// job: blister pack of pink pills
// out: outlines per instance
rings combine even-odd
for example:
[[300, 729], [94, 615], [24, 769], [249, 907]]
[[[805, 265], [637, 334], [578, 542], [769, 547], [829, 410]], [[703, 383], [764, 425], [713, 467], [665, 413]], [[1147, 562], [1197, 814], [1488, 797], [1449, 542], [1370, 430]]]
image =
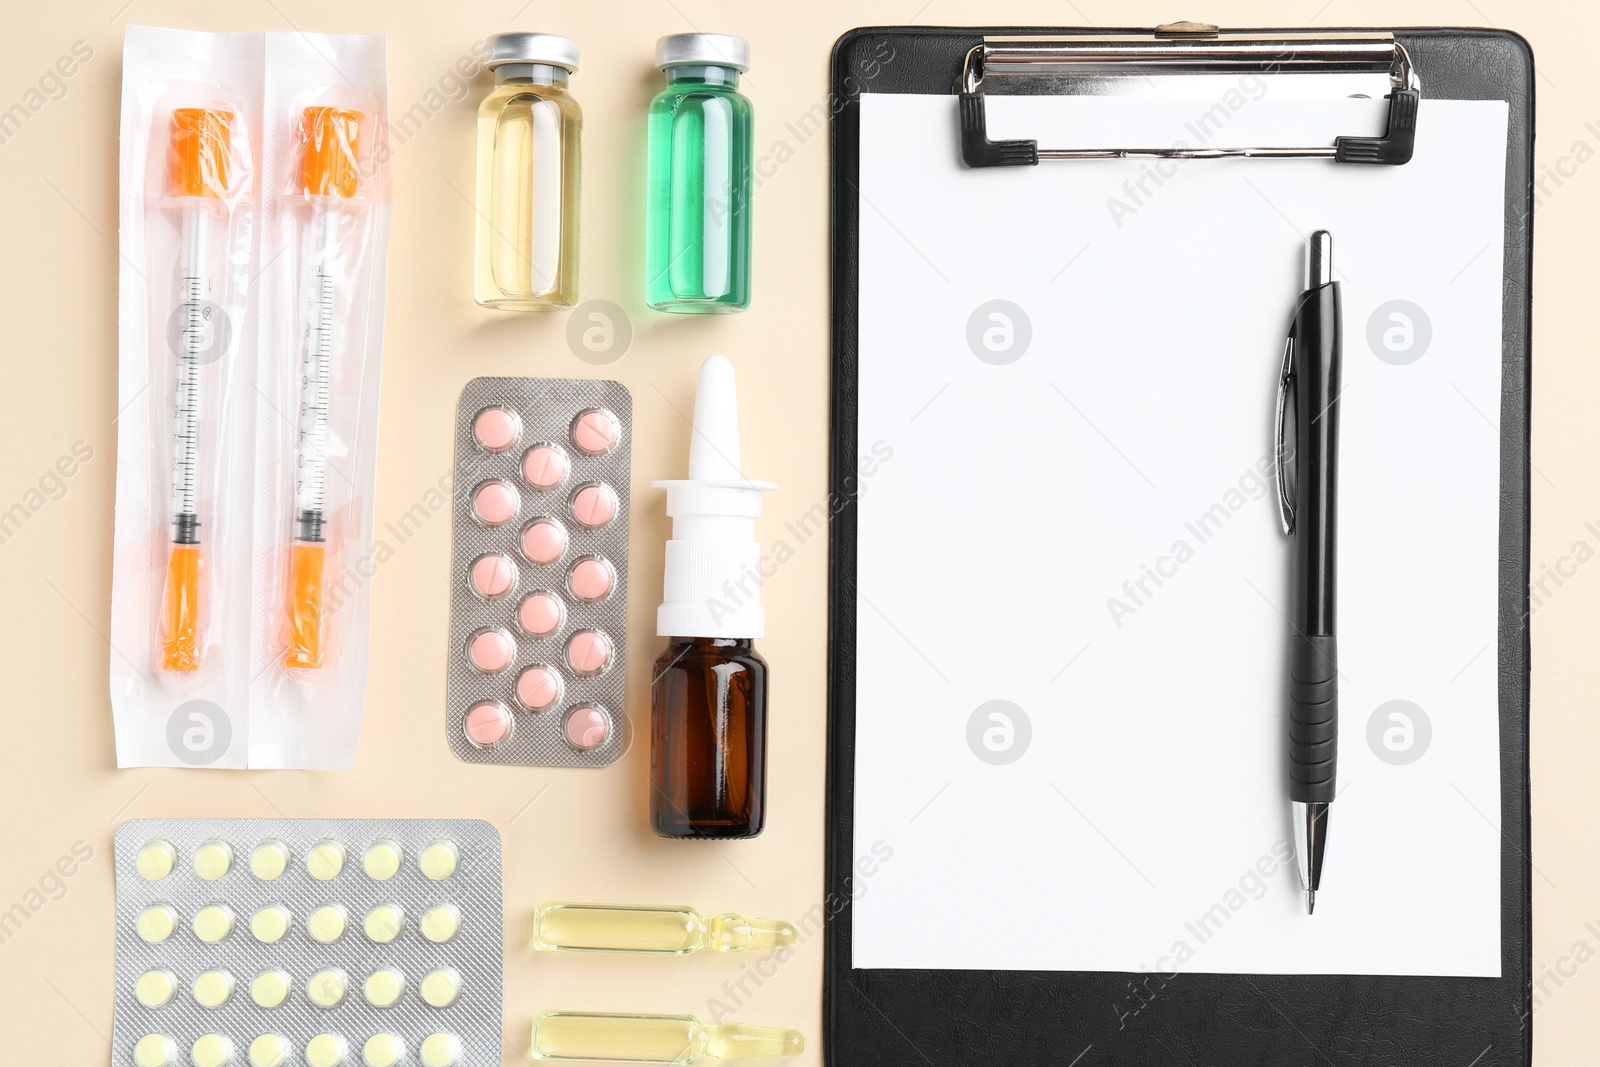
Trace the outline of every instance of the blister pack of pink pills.
[[613, 381], [482, 376], [466, 384], [458, 404], [456, 421], [447, 714], [447, 734], [454, 753], [466, 762], [532, 766], [604, 766], [622, 754], [627, 725], [623, 710], [632, 403], [627, 388]]

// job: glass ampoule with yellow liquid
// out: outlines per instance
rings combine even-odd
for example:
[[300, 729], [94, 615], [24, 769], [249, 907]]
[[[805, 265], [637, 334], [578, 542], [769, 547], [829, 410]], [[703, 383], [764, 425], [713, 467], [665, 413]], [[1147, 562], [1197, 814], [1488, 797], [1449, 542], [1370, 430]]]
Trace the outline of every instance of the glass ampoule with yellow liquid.
[[798, 933], [793, 923], [729, 913], [708, 917], [689, 907], [555, 902], [543, 902], [535, 907], [533, 947], [539, 950], [668, 954], [683, 955], [710, 948], [719, 952], [760, 951], [793, 945]]
[[704, 1024], [692, 1016], [545, 1011], [535, 1014], [529, 1057], [534, 1060], [562, 1060], [690, 1064], [704, 1058], [724, 1061], [769, 1058], [786, 1058], [801, 1054], [806, 1046], [803, 1035], [792, 1029], [738, 1023]]
[[568, 77], [578, 68], [578, 46], [571, 38], [544, 33], [503, 33], [489, 37], [484, 64], [494, 72], [495, 84], [478, 111], [474, 298], [482, 307], [527, 311], [572, 307], [577, 301], [582, 112], [567, 88]]

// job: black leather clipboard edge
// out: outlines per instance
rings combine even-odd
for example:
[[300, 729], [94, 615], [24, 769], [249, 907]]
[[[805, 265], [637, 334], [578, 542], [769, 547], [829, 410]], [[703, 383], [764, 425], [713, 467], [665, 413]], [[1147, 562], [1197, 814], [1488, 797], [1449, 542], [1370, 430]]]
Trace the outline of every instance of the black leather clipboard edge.
[[831, 482], [836, 514], [830, 528], [829, 695], [824, 1012], [825, 1061], [834, 1067], [938, 1067], [979, 1063], [1100, 1065], [1111, 1064], [1277, 1065], [1282, 1064], [1524, 1065], [1532, 1063], [1531, 924], [1528, 729], [1529, 648], [1528, 619], [1534, 62], [1528, 42], [1509, 31], [1438, 28], [1393, 29], [1411, 52], [1427, 98], [1508, 100], [1509, 105], [1504, 266], [1499, 635], [1498, 657], [1501, 749], [1502, 977], [1495, 979], [1358, 976], [1145, 975], [1129, 973], [861, 970], [851, 968], [851, 899], [871, 885], [856, 872], [853, 852], [856, 420], [859, 95], [863, 92], [950, 93], [962, 55], [985, 34], [1008, 35], [1137, 32], [1096, 29], [881, 27], [849, 31], [835, 44], [831, 70], [832, 334]]

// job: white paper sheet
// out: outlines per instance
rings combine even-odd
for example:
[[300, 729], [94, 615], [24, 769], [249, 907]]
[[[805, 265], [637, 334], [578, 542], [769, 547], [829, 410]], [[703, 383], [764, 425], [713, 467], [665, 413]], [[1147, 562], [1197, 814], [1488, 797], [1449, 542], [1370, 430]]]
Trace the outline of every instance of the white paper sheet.
[[[855, 841], [857, 854], [893, 855], [860, 880], [853, 916], [854, 966], [882, 967], [1499, 976], [1501, 850], [1496, 665], [1503, 184], [1507, 113], [1503, 102], [1423, 101], [1413, 162], [1386, 169], [1304, 161], [1046, 162], [1037, 167], [968, 171], [956, 159], [954, 97], [865, 95], [860, 133], [860, 451], [863, 458], [858, 553]], [[1270, 473], [1276, 377], [1292, 304], [1302, 287], [1305, 236], [1318, 227], [1332, 231], [1345, 323], [1339, 523], [1340, 783], [1315, 916], [1307, 917], [1291, 851], [1284, 716], [1289, 542], [1280, 532]], [[1284, 100], [1247, 78], [1213, 101], [1042, 97], [990, 98], [991, 137], [1036, 137], [1043, 145], [1317, 143], [1382, 128], [1384, 104], [1368, 100]]]

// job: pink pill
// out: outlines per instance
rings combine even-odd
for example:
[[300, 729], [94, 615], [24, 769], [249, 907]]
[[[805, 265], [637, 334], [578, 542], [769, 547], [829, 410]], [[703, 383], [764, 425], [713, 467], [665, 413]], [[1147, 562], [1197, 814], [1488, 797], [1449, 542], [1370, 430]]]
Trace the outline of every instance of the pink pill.
[[520, 497], [515, 487], [504, 481], [492, 481], [481, 484], [473, 492], [473, 510], [479, 520], [489, 525], [501, 525], [515, 516], [520, 506]]
[[474, 705], [467, 712], [464, 722], [464, 732], [472, 743], [480, 747], [491, 747], [500, 743], [510, 736], [513, 728], [513, 721], [509, 710], [497, 702], [485, 701]]
[[521, 544], [523, 555], [533, 562], [543, 564], [550, 563], [559, 558], [566, 549], [567, 541], [565, 530], [554, 520], [543, 518], [531, 521], [522, 531]]
[[530, 449], [524, 456], [522, 468], [524, 478], [532, 487], [546, 491], [564, 481], [570, 472], [570, 461], [565, 451], [555, 444], [539, 444]]
[[614, 583], [614, 572], [610, 563], [601, 557], [585, 557], [574, 563], [568, 574], [568, 586], [574, 596], [583, 601], [595, 601], [603, 598], [610, 593]]
[[532, 636], [543, 637], [555, 632], [563, 621], [564, 609], [559, 599], [549, 592], [539, 591], [531, 594], [522, 601], [518, 610], [518, 620], [523, 629]]
[[513, 585], [516, 575], [515, 565], [510, 558], [502, 554], [495, 554], [481, 557], [472, 564], [470, 571], [470, 581], [474, 590], [483, 598], [494, 598], [505, 594]]
[[531, 711], [541, 711], [555, 703], [560, 697], [562, 689], [560, 678], [554, 670], [544, 666], [533, 666], [524, 670], [519, 674], [516, 685], [516, 693], [519, 704]]
[[469, 658], [475, 667], [487, 673], [494, 673], [505, 669], [511, 663], [515, 650], [514, 640], [505, 631], [497, 629], [489, 629], [477, 632], [469, 639], [468, 650]]
[[516, 413], [502, 407], [490, 407], [480, 412], [475, 418], [473, 428], [474, 436], [481, 448], [496, 452], [502, 451], [514, 444], [520, 433], [520, 420]]
[[610, 719], [603, 709], [593, 705], [584, 704], [574, 707], [567, 715], [564, 726], [567, 738], [574, 747], [585, 751], [594, 749], [604, 743], [610, 732]]
[[618, 499], [615, 491], [606, 483], [594, 483], [582, 487], [572, 496], [571, 505], [573, 517], [581, 524], [591, 529], [605, 526], [617, 513]]
[[603, 454], [615, 445], [620, 435], [620, 426], [616, 418], [610, 411], [603, 409], [591, 409], [580, 414], [573, 422], [571, 432], [574, 445], [581, 451], [591, 456]]
[[612, 654], [612, 643], [606, 635], [596, 630], [582, 630], [573, 634], [568, 640], [565, 651], [567, 663], [575, 673], [586, 676], [596, 675], [604, 671], [609, 665]]

